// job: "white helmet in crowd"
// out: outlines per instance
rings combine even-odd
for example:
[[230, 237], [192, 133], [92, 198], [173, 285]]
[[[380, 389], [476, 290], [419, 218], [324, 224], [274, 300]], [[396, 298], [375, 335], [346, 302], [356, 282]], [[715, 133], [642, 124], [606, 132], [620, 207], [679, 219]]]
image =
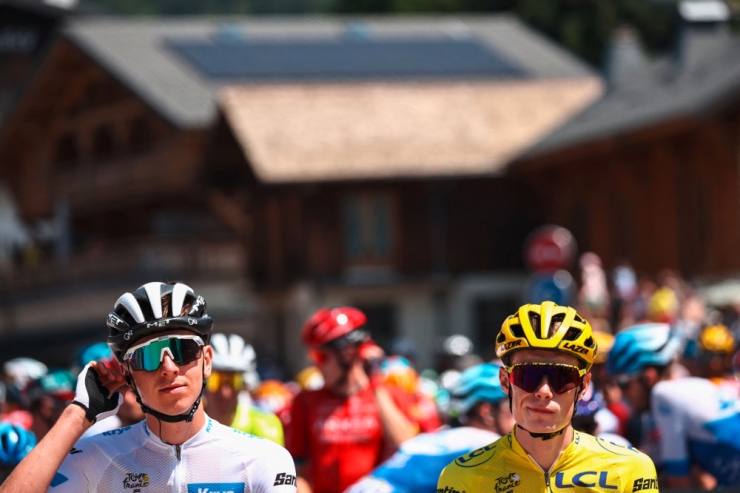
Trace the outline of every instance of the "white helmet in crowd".
[[259, 377], [256, 371], [256, 354], [252, 346], [246, 343], [244, 339], [240, 336], [235, 334], [229, 334], [217, 333], [212, 335], [210, 343], [213, 349], [213, 355], [212, 366], [213, 370], [219, 371], [242, 372], [244, 375], [244, 379], [250, 389], [256, 388], [259, 383]]
[[39, 378], [45, 375], [48, 371], [47, 366], [43, 363], [34, 359], [25, 357], [20, 357], [5, 362], [3, 366], [3, 370], [13, 385], [20, 389], [24, 388], [28, 382]]

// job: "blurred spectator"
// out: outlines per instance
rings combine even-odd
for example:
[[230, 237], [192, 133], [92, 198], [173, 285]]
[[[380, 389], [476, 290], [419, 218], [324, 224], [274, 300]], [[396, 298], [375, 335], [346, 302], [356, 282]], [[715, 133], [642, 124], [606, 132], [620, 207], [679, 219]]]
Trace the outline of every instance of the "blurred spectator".
[[319, 369], [315, 366], [310, 366], [300, 371], [296, 377], [296, 381], [302, 390], [304, 389], [309, 390], [315, 390], [323, 387], [324, 383], [323, 377]]
[[396, 387], [408, 395], [411, 401], [411, 408], [408, 412], [418, 424], [421, 432], [430, 432], [437, 429], [442, 424], [433, 397], [422, 391], [420, 377], [407, 359], [401, 356], [389, 356], [383, 361], [382, 368], [384, 376], [384, 384], [390, 387]]

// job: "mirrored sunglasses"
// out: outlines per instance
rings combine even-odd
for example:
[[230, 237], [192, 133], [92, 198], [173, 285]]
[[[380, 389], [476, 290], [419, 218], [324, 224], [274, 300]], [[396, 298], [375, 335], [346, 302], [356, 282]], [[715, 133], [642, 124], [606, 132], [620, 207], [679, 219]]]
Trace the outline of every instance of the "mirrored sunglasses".
[[533, 362], [517, 364], [506, 368], [511, 383], [528, 393], [533, 393], [540, 387], [544, 378], [547, 378], [548, 384], [552, 391], [558, 394], [562, 394], [578, 387], [582, 384], [582, 378], [587, 371], [571, 365], [550, 363], [544, 363]]
[[219, 391], [225, 384], [237, 393], [242, 390], [244, 383], [243, 374], [238, 372], [227, 372], [213, 371], [211, 375], [207, 380], [206, 385], [207, 390], [214, 393]]
[[173, 361], [180, 366], [188, 364], [196, 360], [200, 355], [204, 342], [199, 336], [183, 335], [168, 335], [153, 339], [144, 343], [133, 346], [126, 351], [123, 360], [130, 365], [131, 369], [138, 371], [142, 370], [151, 372], [158, 369], [165, 354], [169, 354]]
[[353, 345], [357, 346], [366, 340], [370, 336], [367, 332], [361, 329], [356, 329], [342, 336], [332, 340], [321, 346], [320, 350], [324, 351], [329, 350], [340, 350]]

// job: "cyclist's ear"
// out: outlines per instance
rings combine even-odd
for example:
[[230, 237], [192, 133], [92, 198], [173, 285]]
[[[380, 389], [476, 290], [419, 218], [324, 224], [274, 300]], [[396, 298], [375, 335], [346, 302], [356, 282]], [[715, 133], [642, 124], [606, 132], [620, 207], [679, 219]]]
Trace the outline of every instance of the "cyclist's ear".
[[205, 345], [203, 349], [203, 356], [204, 360], [203, 371], [204, 378], [208, 378], [211, 374], [212, 370], [213, 348], [209, 345]]
[[578, 397], [578, 400], [582, 399], [587, 391], [592, 377], [591, 373], [590, 372], [585, 374], [582, 380], [582, 383]]
[[499, 367], [499, 378], [502, 390], [508, 395], [510, 394], [510, 386], [509, 375], [504, 367]]

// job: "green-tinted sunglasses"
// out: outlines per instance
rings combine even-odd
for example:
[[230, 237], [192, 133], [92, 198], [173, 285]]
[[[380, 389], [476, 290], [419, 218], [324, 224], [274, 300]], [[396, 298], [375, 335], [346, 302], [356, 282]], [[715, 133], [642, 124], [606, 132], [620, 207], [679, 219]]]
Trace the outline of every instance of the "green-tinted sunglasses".
[[148, 341], [144, 343], [133, 346], [126, 351], [123, 360], [130, 365], [131, 370], [142, 370], [150, 372], [158, 369], [167, 352], [175, 363], [181, 366], [195, 361], [200, 355], [204, 342], [199, 336], [191, 335], [166, 335]]

